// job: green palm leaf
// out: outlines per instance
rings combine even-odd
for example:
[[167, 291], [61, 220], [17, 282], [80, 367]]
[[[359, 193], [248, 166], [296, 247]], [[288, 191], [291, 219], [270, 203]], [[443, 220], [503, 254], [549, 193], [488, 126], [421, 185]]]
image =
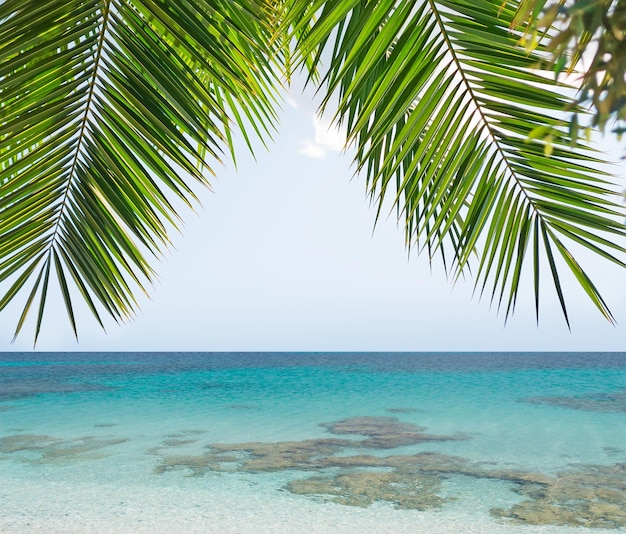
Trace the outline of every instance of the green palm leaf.
[[[498, 0], [431, 0], [420, 2], [351, 0], [339, 2], [291, 2], [289, 6], [293, 27], [317, 12], [317, 21], [296, 46], [302, 57], [314, 56], [316, 66], [329, 58], [321, 76], [326, 89], [322, 109], [327, 109], [335, 97], [339, 102], [335, 120], [347, 126], [348, 142], [355, 146], [357, 169], [366, 175], [369, 190], [380, 211], [389, 199], [404, 219], [407, 241], [432, 256], [438, 251], [455, 277], [471, 267], [474, 257], [476, 284], [480, 293], [490, 287], [491, 299], [506, 308], [506, 317], [514, 311], [524, 265], [532, 265], [536, 306], [539, 313], [540, 273], [546, 266], [569, 325], [557, 262], [564, 262], [595, 304], [610, 321], [614, 319], [599, 293], [570, 250], [574, 242], [621, 266], [624, 210], [612, 200], [614, 188], [606, 176], [591, 167], [600, 162], [578, 145], [573, 150], [559, 114], [569, 104], [559, 83], [533, 69], [539, 59], [518, 47], [518, 38], [509, 31], [518, 3]], [[527, 142], [538, 132], [549, 132], [549, 138]]]
[[182, 0], [178, 2], [130, 0], [10, 0], [0, 3], [0, 278], [11, 286], [0, 301], [0, 311], [26, 286], [33, 284], [15, 332], [19, 333], [29, 309], [38, 301], [36, 337], [40, 329], [51, 272], [56, 274], [75, 333], [76, 327], [68, 278], [73, 282], [99, 321], [102, 309], [119, 321], [131, 314], [137, 305], [132, 293], [154, 277], [147, 258], [161, 251], [178, 219], [174, 198], [191, 205], [195, 199], [192, 181], [207, 185], [206, 175], [231, 141], [232, 116], [241, 128], [252, 123], [258, 132], [266, 135], [274, 120], [274, 97], [278, 70], [268, 62], [273, 55], [269, 18], [274, 15], [266, 2], [250, 0]]

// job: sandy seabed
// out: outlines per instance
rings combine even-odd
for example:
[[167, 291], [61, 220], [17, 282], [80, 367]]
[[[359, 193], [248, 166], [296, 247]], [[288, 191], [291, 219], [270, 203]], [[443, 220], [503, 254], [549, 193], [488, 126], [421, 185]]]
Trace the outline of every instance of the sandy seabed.
[[376, 504], [367, 508], [357, 508], [322, 502], [306, 501], [288, 494], [279, 494], [270, 500], [252, 492], [240, 496], [230, 493], [225, 494], [190, 491], [180, 488], [119, 487], [84, 483], [73, 489], [62, 483], [48, 482], [31, 486], [28, 482], [20, 481], [15, 491], [5, 484], [0, 490], [0, 532], [10, 534], [44, 533], [48, 534], [185, 533], [237, 533], [246, 534], [275, 533], [373, 533], [390, 534], [413, 533], [442, 534], [446, 533], [517, 534], [602, 534], [626, 532], [623, 528], [614, 530], [545, 526], [529, 526], [507, 523], [499, 523], [487, 516], [481, 517], [464, 515], [462, 511], [424, 512], [409, 510], [396, 510], [389, 506]]

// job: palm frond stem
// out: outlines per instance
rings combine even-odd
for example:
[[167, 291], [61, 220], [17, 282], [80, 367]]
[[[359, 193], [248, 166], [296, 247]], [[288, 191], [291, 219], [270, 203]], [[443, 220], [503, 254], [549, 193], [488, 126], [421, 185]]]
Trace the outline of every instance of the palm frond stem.
[[509, 155], [503, 147], [494, 131], [490, 120], [482, 106], [480, 105], [473, 86], [467, 77], [464, 67], [459, 59], [456, 49], [450, 38], [447, 28], [442, 19], [440, 9], [436, 4], [436, 0], [427, 0], [442, 36], [447, 45], [448, 50], [456, 67], [456, 73], [460, 76], [475, 110], [479, 115], [483, 123], [489, 134], [490, 139], [493, 143], [511, 177], [515, 180], [525, 197], [533, 207], [536, 214], [538, 211], [535, 205], [532, 197], [528, 195], [516, 171], [511, 165], [509, 161]]
[[58, 210], [50, 242], [49, 251], [47, 262], [51, 261], [51, 257], [57, 240], [58, 232], [60, 227], [64, 212], [67, 208], [68, 198], [73, 185], [76, 180], [76, 171], [83, 144], [85, 140], [85, 134], [90, 116], [94, 93], [97, 83], [99, 72], [99, 67], [105, 42], [109, 18], [111, 0], [99, 0], [103, 3], [101, 5], [102, 21], [100, 24], [100, 34], [96, 46], [95, 58], [93, 62], [91, 78], [88, 82], [88, 90], [85, 100], [83, 116], [80, 122], [77, 134], [77, 143], [74, 150], [74, 154]]

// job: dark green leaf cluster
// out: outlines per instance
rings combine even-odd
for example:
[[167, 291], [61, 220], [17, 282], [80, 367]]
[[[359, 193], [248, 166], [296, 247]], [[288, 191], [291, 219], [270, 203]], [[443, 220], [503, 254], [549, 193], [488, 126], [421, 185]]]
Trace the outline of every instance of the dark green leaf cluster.
[[570, 74], [575, 73], [581, 82], [577, 83], [580, 93], [567, 107], [571, 112], [571, 134], [574, 139], [578, 136], [580, 106], [591, 106], [595, 111], [589, 125], [604, 130], [608, 122], [612, 121], [611, 130], [619, 135], [626, 131], [626, 2], [619, 0], [521, 0], [513, 26], [524, 30], [528, 48], [532, 48], [546, 36], [548, 57], [544, 62], [558, 75], [566, 72]]

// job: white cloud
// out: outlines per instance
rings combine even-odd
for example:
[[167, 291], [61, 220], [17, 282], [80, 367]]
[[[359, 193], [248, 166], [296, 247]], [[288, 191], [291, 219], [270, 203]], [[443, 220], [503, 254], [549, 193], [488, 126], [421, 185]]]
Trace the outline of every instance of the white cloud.
[[290, 96], [287, 96], [285, 100], [287, 104], [291, 106], [292, 108], [296, 109], [298, 108], [298, 104], [296, 100]]
[[325, 157], [328, 152], [341, 152], [344, 148], [346, 140], [346, 136], [345, 131], [331, 124], [329, 120], [314, 114], [312, 117], [314, 132], [314, 140], [308, 139], [303, 141], [298, 153], [308, 157], [321, 159]]
[[345, 132], [332, 125], [329, 120], [313, 115], [313, 124], [315, 132], [315, 143], [320, 145], [330, 151], [340, 152], [344, 148], [346, 137]]
[[317, 159], [321, 159], [325, 158], [327, 150], [322, 146], [310, 140], [306, 140], [301, 143], [301, 147], [297, 152], [308, 157]]

